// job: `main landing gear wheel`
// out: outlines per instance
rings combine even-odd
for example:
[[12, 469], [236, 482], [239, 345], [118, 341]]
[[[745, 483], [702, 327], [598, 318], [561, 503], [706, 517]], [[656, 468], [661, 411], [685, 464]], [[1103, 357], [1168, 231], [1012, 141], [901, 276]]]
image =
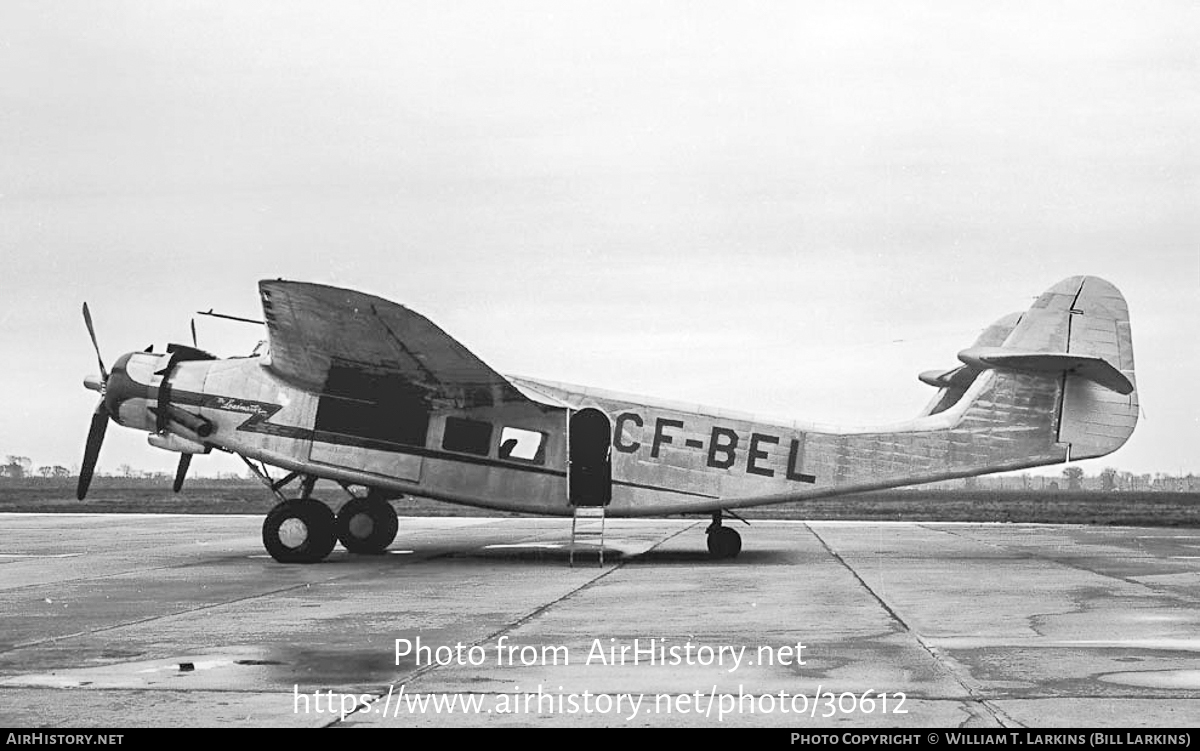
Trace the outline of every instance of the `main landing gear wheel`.
[[275, 560], [284, 563], [313, 563], [321, 561], [331, 552], [337, 541], [333, 513], [324, 503], [312, 498], [283, 501], [272, 508], [263, 523], [262, 536], [265, 548]]
[[714, 526], [709, 528], [707, 539], [707, 545], [710, 555], [714, 559], [735, 558], [741, 551], [741, 538], [739, 533], [732, 528], [721, 526]]
[[355, 498], [345, 503], [338, 512], [336, 519], [336, 529], [337, 537], [348, 551], [359, 554], [380, 554], [390, 545], [395, 538], [398, 528], [398, 518], [391, 504], [384, 499], [366, 498]]

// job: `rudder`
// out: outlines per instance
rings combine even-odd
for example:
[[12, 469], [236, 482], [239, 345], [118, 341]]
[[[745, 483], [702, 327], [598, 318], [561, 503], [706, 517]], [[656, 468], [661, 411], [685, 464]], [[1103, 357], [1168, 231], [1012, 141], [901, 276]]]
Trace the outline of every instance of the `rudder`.
[[1062, 412], [1059, 427], [1059, 441], [1069, 445], [1069, 459], [1082, 459], [1103, 456], [1119, 448], [1129, 439], [1136, 425], [1139, 409], [1136, 387], [1131, 332], [1127, 304], [1116, 287], [1104, 280], [1094, 277], [1085, 277], [1082, 282], [1080, 291], [1072, 311], [1068, 351], [1102, 358], [1123, 374], [1134, 387], [1130, 394], [1124, 395], [1069, 373], [1065, 379]]

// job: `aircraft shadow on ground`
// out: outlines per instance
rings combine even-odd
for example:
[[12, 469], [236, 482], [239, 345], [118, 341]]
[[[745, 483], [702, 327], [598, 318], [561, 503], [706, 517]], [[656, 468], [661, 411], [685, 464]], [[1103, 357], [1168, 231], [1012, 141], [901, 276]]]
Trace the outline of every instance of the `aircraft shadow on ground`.
[[686, 550], [651, 550], [631, 558], [629, 562], [633, 564], [675, 564], [679, 563], [715, 565], [778, 565], [792, 562], [785, 552], [772, 550], [743, 550], [735, 559], [713, 559], [707, 551], [702, 549]]
[[[743, 550], [736, 559], [724, 560], [714, 560], [705, 549], [687, 550], [651, 550], [630, 555], [616, 548], [606, 548], [604, 554], [604, 565], [622, 563], [632, 565], [661, 565], [684, 564], [725, 565], [779, 565], [792, 561], [783, 551], [763, 550]], [[480, 548], [449, 553], [448, 558], [496, 561], [555, 563], [569, 563], [571, 558], [569, 549], [565, 546], [560, 548], [535, 548], [509, 547], [496, 549]], [[593, 549], [575, 551], [574, 562], [576, 567], [599, 565], [598, 553]]]

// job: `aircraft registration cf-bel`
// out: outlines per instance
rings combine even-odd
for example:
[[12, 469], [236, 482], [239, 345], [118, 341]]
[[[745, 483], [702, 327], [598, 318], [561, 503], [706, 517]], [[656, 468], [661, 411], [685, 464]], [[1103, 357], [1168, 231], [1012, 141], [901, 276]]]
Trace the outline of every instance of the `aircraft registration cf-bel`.
[[[937, 393], [919, 416], [898, 424], [871, 428], [831, 429], [589, 388], [499, 374], [429, 320], [403, 306], [359, 291], [275, 279], [259, 284], [268, 340], [251, 356], [219, 359], [193, 346], [171, 344], [164, 353], [125, 353], [106, 371], [86, 304], [83, 312], [102, 372], [84, 383], [102, 395], [92, 419], [77, 491], [81, 500], [87, 492], [108, 421], [148, 432], [152, 446], [181, 453], [175, 488], [181, 487], [191, 456], [216, 449], [240, 455], [278, 499], [262, 525], [265, 548], [279, 562], [313, 562], [325, 559], [339, 540], [351, 553], [381, 553], [395, 538], [399, 522], [390, 501], [410, 495], [481, 507], [546, 515], [579, 516], [582, 510], [623, 517], [677, 514], [711, 514], [707, 547], [714, 558], [734, 557], [742, 548], [739, 534], [721, 521], [745, 507], [956, 478], [1102, 456], [1122, 446], [1135, 428], [1138, 411], [1127, 304], [1115, 286], [1097, 277], [1071, 277], [1051, 287], [1027, 311], [1006, 316], [984, 330], [973, 346], [958, 353], [958, 366], [919, 375]], [[336, 514], [311, 494], [317, 479], [337, 481], [350, 497]]]

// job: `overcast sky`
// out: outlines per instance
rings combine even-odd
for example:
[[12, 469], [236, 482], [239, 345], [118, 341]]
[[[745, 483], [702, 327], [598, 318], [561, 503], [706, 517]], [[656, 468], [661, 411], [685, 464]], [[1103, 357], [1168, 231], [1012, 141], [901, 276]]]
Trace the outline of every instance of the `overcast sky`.
[[[406, 304], [431, 318], [499, 370], [827, 423], [870, 424], [913, 417], [933, 394], [916, 373], [949, 366], [982, 328], [1071, 274], [1098, 274], [1120, 287], [1130, 305], [1143, 418], [1127, 447], [1084, 468], [1200, 473], [1200, 44], [1200, 6], [1193, 2], [562, 2], [5, 2], [0, 7], [0, 454], [21, 454], [40, 464], [78, 465], [95, 397], [80, 381], [97, 367], [78, 308], [88, 300], [108, 364], [125, 351], [189, 339], [188, 322], [197, 309], [258, 316], [257, 279], [280, 277], [354, 287]], [[149, 448], [142, 434], [112, 426], [100, 459], [101, 472], [123, 464], [170, 471], [176, 456]], [[200, 318], [200, 345], [222, 355], [247, 353], [262, 334], [256, 327]], [[192, 466], [202, 474], [243, 469], [235, 459], [205, 457]]]

